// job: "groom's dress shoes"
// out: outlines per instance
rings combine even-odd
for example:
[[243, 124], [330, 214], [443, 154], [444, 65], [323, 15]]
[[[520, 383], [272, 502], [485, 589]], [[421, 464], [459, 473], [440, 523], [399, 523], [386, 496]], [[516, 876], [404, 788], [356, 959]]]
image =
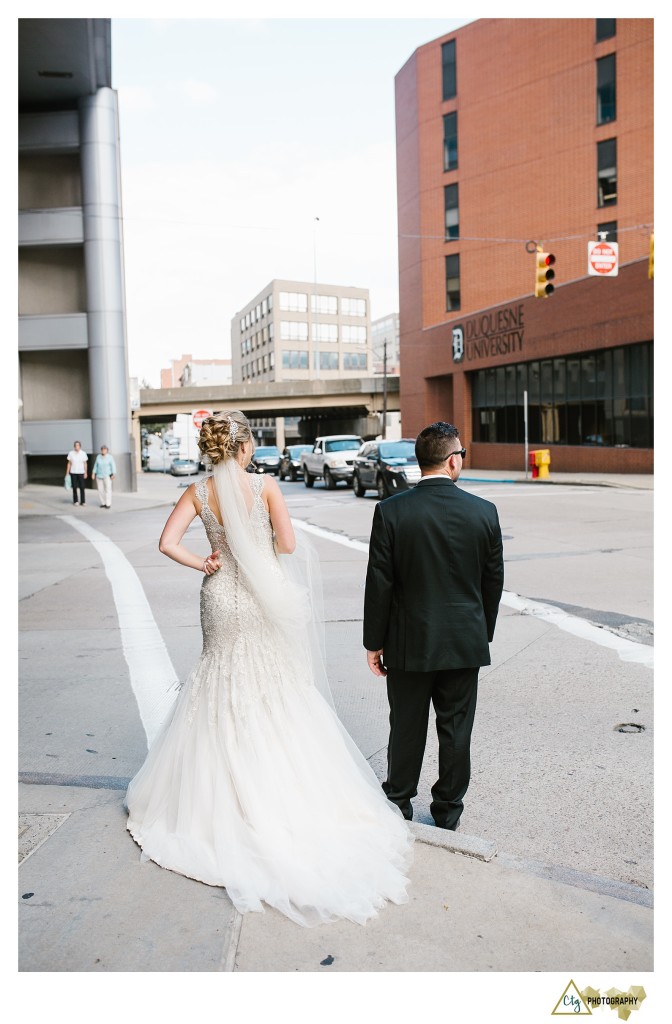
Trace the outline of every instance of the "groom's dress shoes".
[[456, 824], [452, 825], [435, 821], [435, 824], [437, 827], [452, 831], [458, 831], [460, 827], [459, 820]]

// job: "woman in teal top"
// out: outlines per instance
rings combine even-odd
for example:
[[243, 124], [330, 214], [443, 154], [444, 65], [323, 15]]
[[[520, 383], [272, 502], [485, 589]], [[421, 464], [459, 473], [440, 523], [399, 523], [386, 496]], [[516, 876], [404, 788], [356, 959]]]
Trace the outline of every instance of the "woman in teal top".
[[116, 466], [113, 456], [109, 454], [107, 446], [103, 445], [95, 461], [92, 473], [92, 479], [96, 480], [99, 495], [101, 504], [101, 508], [110, 508], [111, 504], [112, 486], [111, 482], [116, 474]]

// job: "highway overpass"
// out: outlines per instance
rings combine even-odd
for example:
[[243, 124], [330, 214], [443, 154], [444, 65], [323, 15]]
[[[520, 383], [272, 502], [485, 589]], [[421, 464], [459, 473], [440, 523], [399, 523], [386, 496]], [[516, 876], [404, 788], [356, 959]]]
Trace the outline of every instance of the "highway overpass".
[[140, 466], [141, 430], [143, 426], [173, 422], [178, 413], [190, 414], [197, 409], [206, 408], [215, 412], [239, 408], [250, 420], [275, 419], [275, 437], [272, 428], [262, 431], [265, 440], [283, 447], [286, 442], [285, 417], [298, 418], [298, 438], [294, 427], [290, 438], [311, 442], [318, 433], [357, 433], [365, 437], [374, 437], [382, 432], [383, 412], [399, 413], [399, 376], [385, 378], [381, 376], [350, 379], [266, 382], [211, 386], [180, 387], [167, 389], [140, 389], [140, 406], [132, 411], [133, 431], [136, 449], [136, 466]]

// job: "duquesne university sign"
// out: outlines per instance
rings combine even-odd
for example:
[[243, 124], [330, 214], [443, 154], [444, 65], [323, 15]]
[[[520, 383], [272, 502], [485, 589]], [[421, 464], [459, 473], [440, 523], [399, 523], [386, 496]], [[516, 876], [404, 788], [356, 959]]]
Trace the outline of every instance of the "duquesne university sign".
[[520, 303], [515, 305], [476, 315], [452, 327], [452, 342], [453, 362], [458, 363], [467, 361], [508, 355], [522, 351], [524, 330], [524, 304]]

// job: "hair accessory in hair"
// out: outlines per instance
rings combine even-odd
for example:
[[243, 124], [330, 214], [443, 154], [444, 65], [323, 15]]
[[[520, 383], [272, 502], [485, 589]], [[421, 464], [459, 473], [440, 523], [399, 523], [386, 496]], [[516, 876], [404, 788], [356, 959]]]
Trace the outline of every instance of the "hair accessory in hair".
[[230, 438], [232, 443], [235, 443], [238, 430], [238, 423], [229, 416], [227, 416], [229, 427]]

